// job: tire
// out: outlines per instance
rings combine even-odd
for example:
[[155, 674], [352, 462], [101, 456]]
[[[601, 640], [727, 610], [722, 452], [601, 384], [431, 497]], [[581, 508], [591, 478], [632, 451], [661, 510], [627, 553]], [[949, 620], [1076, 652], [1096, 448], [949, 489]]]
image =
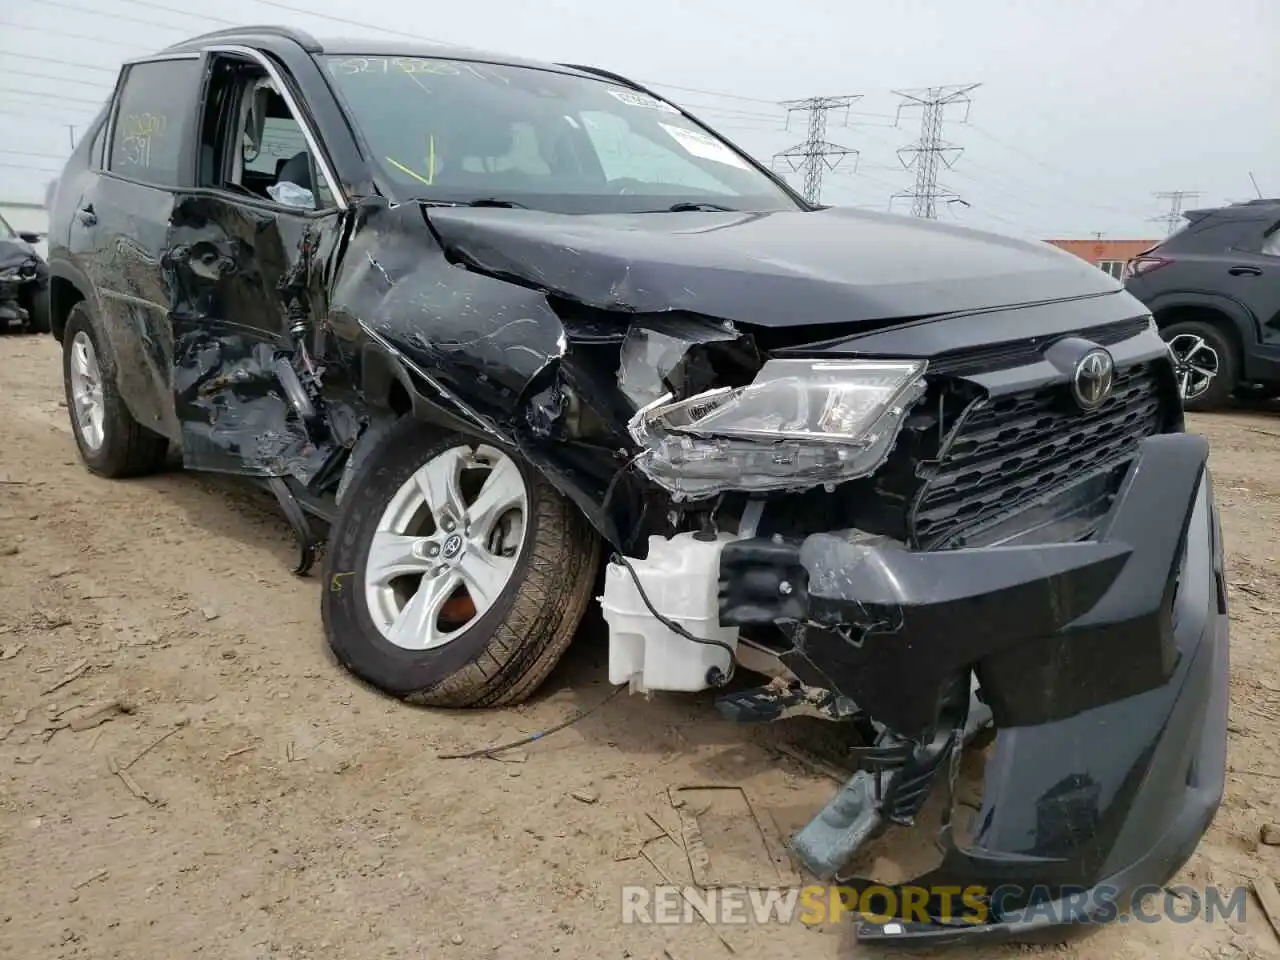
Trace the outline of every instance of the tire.
[[[91, 472], [110, 478], [120, 478], [143, 475], [158, 471], [164, 465], [168, 448], [167, 440], [137, 423], [132, 417], [119, 394], [111, 361], [101, 349], [87, 306], [81, 301], [70, 309], [63, 337], [63, 368], [66, 402], [74, 437], [82, 459]], [[96, 399], [101, 411], [96, 433], [78, 405], [76, 385], [87, 381], [77, 378], [77, 352], [82, 343], [87, 343], [92, 350], [88, 355], [91, 379], [96, 375]]]
[[[1188, 378], [1187, 382], [1194, 389], [1202, 378], [1182, 365], [1179, 355], [1187, 347], [1194, 348], [1195, 355], [1190, 358], [1201, 369], [1209, 369], [1207, 361], [1211, 355], [1216, 362], [1216, 374], [1208, 380], [1208, 386], [1201, 391], [1194, 392], [1190, 399], [1183, 397], [1184, 408], [1189, 411], [1202, 412], [1217, 410], [1225, 406], [1237, 387], [1241, 360], [1229, 335], [1213, 323], [1191, 320], [1171, 324], [1161, 330], [1161, 335], [1174, 354], [1181, 392], [1184, 376]], [[1195, 347], [1197, 338], [1204, 346]]]
[[31, 296], [28, 306], [29, 318], [27, 322], [27, 331], [34, 334], [46, 334], [51, 332], [51, 294], [47, 286], [42, 290], [38, 290]]
[[[347, 669], [384, 692], [417, 704], [444, 707], [481, 707], [518, 703], [532, 694], [545, 679], [569, 645], [592, 595], [601, 542], [577, 508], [513, 453], [455, 434], [446, 435], [408, 419], [397, 424], [372, 450], [348, 490], [333, 525], [324, 563], [322, 616], [327, 638], [337, 658]], [[376, 532], [399, 529], [388, 521], [416, 475], [455, 456], [493, 459], [493, 453], [505, 459], [504, 477], [518, 476], [523, 489], [522, 516], [520, 543], [510, 574], [487, 607], [467, 598], [444, 600], [439, 617], [456, 602], [472, 605], [473, 615], [453, 637], [430, 649], [410, 649], [389, 639], [402, 619], [387, 603], [388, 589], [416, 597], [430, 578], [401, 577], [408, 587], [382, 587], [369, 560]], [[500, 556], [480, 549], [473, 501], [468, 507], [465, 545], [455, 559], [459, 577], [473, 556]], [[429, 518], [422, 521], [432, 543], [414, 549], [434, 549], [441, 561], [452, 545], [444, 526]], [[437, 630], [440, 622], [433, 612], [426, 620], [426, 637]], [[385, 569], [401, 570], [399, 559]], [[407, 630], [418, 642], [425, 634]], [[475, 484], [498, 474], [495, 468]]]

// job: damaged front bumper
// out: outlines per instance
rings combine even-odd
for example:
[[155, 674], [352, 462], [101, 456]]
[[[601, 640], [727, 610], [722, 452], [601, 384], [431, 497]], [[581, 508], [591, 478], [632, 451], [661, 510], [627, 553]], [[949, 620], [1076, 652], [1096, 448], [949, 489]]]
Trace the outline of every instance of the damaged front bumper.
[[[1203, 438], [1168, 433], [1144, 440], [1114, 502], [1092, 539], [1070, 543], [922, 552], [819, 533], [796, 543], [756, 537], [727, 545], [721, 558], [721, 620], [725, 625], [783, 621], [797, 623], [795, 648], [783, 659], [802, 681], [844, 695], [916, 750], [890, 774], [860, 772], [794, 840], [795, 850], [814, 874], [829, 880], [885, 822], [909, 822], [934, 771], [948, 769], [935, 745], [962, 742], [959, 726], [948, 742], [938, 712], [962, 678], [974, 676], [998, 731], [986, 763], [983, 803], [967, 839], [958, 838], [944, 818], [941, 865], [910, 883], [917, 889], [983, 888], [984, 911], [963, 919], [931, 896], [922, 915], [859, 923], [859, 939], [898, 942], [1053, 939], [1127, 910], [1136, 890], [1166, 883], [1192, 853], [1221, 801], [1224, 783], [1228, 685], [1228, 628], [1222, 545]], [[954, 782], [958, 749], [946, 748]], [[857, 887], [871, 880], [841, 878]]]

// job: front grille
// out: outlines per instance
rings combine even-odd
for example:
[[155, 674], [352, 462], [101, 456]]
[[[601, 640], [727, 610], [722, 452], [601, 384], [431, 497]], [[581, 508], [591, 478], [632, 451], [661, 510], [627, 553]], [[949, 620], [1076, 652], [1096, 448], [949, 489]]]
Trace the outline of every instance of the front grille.
[[1140, 439], [1158, 433], [1162, 426], [1160, 385], [1153, 364], [1144, 363], [1117, 370], [1112, 394], [1099, 409], [1086, 413], [1072, 407], [1062, 385], [1029, 390], [982, 402], [968, 411], [931, 470], [920, 465], [926, 481], [916, 497], [909, 522], [916, 542], [925, 548], [962, 545], [961, 532], [970, 533], [1032, 505], [1057, 490], [1120, 467], [1131, 457]]

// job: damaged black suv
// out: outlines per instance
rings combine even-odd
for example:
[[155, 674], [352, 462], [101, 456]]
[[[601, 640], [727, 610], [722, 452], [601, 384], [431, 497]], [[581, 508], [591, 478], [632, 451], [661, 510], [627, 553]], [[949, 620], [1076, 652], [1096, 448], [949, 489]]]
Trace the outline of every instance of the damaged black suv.
[[[112, 97], [60, 177], [50, 240], [52, 328], [61, 345], [74, 436], [89, 469], [113, 477], [152, 471], [177, 449], [186, 468], [250, 476], [274, 491], [300, 538], [305, 572], [328, 526], [322, 584], [324, 630], [343, 664], [386, 691], [427, 705], [480, 706], [517, 702], [538, 687], [568, 644], [597, 589], [609, 634], [609, 677], [636, 690], [722, 690], [720, 710], [742, 720], [769, 720], [803, 709], [849, 726], [867, 763], [793, 844], [812, 873], [832, 878], [887, 824], [911, 824], [933, 786], [950, 791], [960, 751], [980, 729], [992, 734], [982, 811], [967, 834], [946, 822], [939, 865], [918, 883], [987, 890], [983, 922], [956, 924], [936, 897], [900, 922], [862, 925], [862, 935], [894, 940], [1019, 937], [1105, 915], [1146, 883], [1164, 883], [1190, 854], [1220, 802], [1224, 775], [1228, 628], [1221, 548], [1204, 439], [1186, 434], [1171, 360], [1147, 310], [1104, 273], [1054, 248], [930, 222], [809, 205], [748, 156], [667, 100], [607, 71], [450, 49], [315, 39], [280, 27], [249, 27], [204, 35], [124, 66]], [[736, 667], [773, 677], [764, 687], [731, 686]]]

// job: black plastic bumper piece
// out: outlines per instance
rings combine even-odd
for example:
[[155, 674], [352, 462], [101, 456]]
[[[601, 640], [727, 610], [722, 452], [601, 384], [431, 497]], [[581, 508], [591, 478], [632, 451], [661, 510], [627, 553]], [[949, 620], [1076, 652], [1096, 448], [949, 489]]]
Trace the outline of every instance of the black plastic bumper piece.
[[1220, 803], [1225, 775], [1228, 639], [1221, 542], [1203, 438], [1174, 433], [1146, 439], [1095, 539], [1076, 543], [916, 553], [894, 546], [819, 534], [797, 543], [746, 540], [726, 546], [721, 565], [721, 621], [727, 624], [774, 620], [801, 624], [789, 664], [808, 683], [838, 691], [897, 732], [915, 739], [931, 730], [943, 688], [960, 673], [975, 671], [999, 730], [986, 766], [983, 807], [968, 838], [943, 837], [944, 861], [915, 885], [981, 887], [991, 895], [990, 913], [977, 923], [912, 922], [860, 923], [859, 938], [902, 943], [1047, 939], [1122, 911], [1136, 887], [1165, 883], [1191, 854]]

